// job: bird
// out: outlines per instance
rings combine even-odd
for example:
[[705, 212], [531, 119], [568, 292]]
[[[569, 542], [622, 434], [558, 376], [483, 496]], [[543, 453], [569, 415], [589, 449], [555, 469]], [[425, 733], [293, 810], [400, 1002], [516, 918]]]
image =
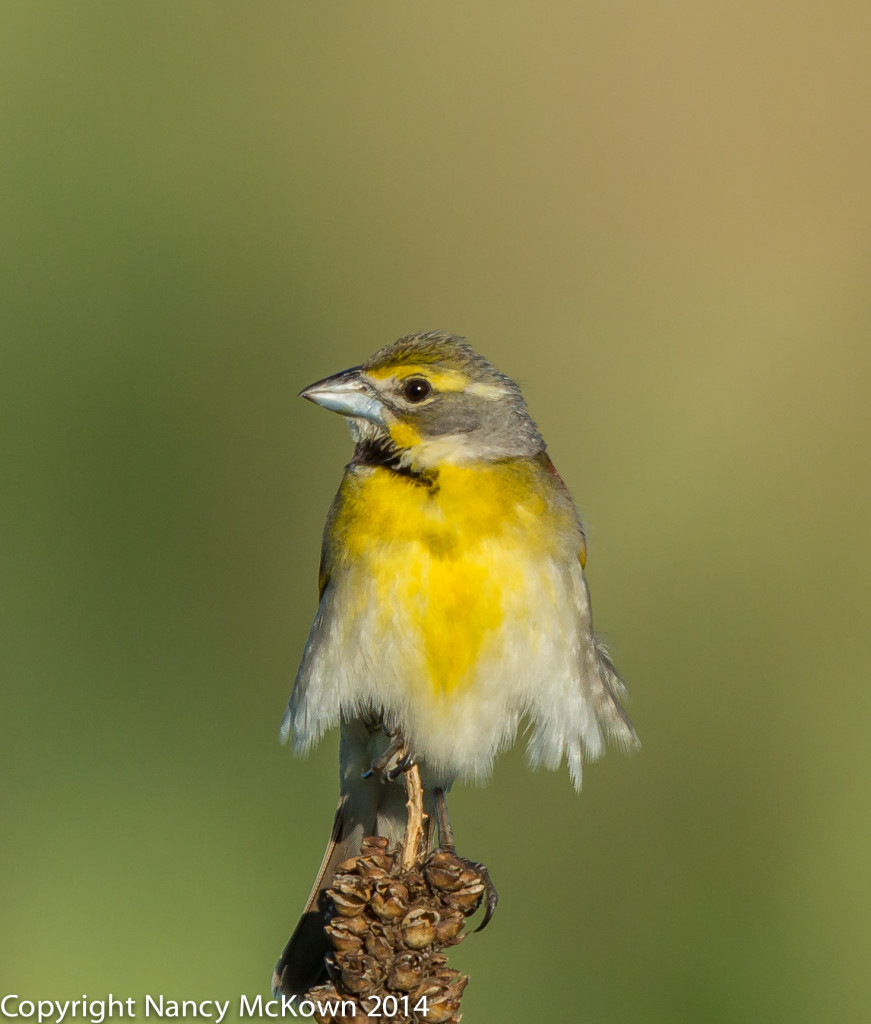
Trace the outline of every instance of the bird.
[[[280, 739], [304, 754], [330, 729], [340, 725], [340, 796], [330, 840], [303, 915], [274, 970], [273, 992], [300, 995], [324, 978], [326, 891], [339, 863], [359, 854], [362, 839], [373, 834], [398, 843], [406, 824], [405, 794], [395, 775], [413, 758], [425, 789], [429, 844], [433, 820], [454, 780], [486, 782], [497, 754], [510, 745], [525, 722], [529, 765], [554, 770], [565, 760], [573, 785], [580, 792], [584, 764], [598, 760], [609, 740], [628, 752], [638, 746], [638, 737], [624, 709], [625, 687], [593, 626], [586, 579], [586, 537], [574, 501], [553, 464], [517, 384], [456, 335], [431, 330], [409, 334], [380, 349], [364, 363], [307, 386], [299, 396], [345, 417], [355, 448], [326, 520], [321, 553], [318, 606], [281, 726]], [[401, 752], [405, 757], [391, 772], [381, 771]]]

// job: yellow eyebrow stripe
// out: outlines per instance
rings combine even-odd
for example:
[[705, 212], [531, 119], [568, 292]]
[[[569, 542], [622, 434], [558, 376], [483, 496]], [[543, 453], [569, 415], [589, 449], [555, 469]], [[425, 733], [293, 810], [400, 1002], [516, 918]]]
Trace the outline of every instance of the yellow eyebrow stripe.
[[393, 376], [398, 380], [403, 380], [411, 376], [421, 376], [429, 380], [433, 387], [442, 392], [454, 391], [458, 392], [466, 389], [470, 382], [468, 376], [460, 371], [451, 369], [437, 370], [427, 364], [411, 365], [380, 367], [371, 371], [367, 371], [372, 378], [380, 380]]
[[462, 371], [453, 369], [436, 370], [432, 366], [415, 364], [389, 367], [382, 367], [366, 372], [374, 379], [381, 380], [394, 376], [400, 381], [412, 376], [421, 376], [429, 380], [435, 390], [442, 392], [464, 392], [490, 400], [497, 400], [505, 394], [505, 389], [496, 384], [491, 384], [473, 381]]

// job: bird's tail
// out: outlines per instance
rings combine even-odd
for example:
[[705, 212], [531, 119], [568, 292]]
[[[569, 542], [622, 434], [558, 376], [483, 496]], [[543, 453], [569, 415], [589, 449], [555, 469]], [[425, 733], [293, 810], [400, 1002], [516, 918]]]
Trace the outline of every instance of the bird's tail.
[[[385, 743], [381, 731], [373, 732], [360, 719], [343, 724], [340, 751], [341, 793], [329, 842], [303, 913], [276, 966], [272, 982], [274, 995], [301, 995], [325, 978], [325, 957], [330, 948], [325, 931], [327, 904], [326, 890], [331, 886], [338, 864], [359, 854], [363, 838], [373, 835], [387, 837], [392, 847], [402, 839], [407, 824], [403, 781], [385, 782], [380, 772], [366, 779], [361, 777]], [[426, 838], [429, 845], [434, 817], [429, 807]]]

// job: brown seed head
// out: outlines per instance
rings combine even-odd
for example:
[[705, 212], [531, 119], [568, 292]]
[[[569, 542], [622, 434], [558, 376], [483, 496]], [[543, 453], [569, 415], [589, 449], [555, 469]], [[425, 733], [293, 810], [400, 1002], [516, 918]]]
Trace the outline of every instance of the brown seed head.
[[395, 879], [385, 878], [375, 882], [370, 902], [370, 909], [379, 919], [387, 921], [398, 919], [404, 915], [407, 910], [409, 894], [407, 887]]
[[338, 914], [342, 916], [355, 916], [361, 913], [365, 907], [371, 892], [370, 884], [365, 880], [354, 874], [345, 873], [336, 876], [328, 893]]
[[440, 919], [435, 926], [435, 940], [438, 945], [457, 945], [465, 936], [458, 937], [464, 926], [464, 915], [460, 910], [449, 911], [440, 914]]
[[409, 902], [413, 902], [419, 898], [427, 896], [429, 891], [425, 878], [421, 872], [413, 870], [404, 874], [402, 879], [409, 892]]
[[403, 941], [408, 948], [418, 950], [432, 944], [435, 938], [435, 930], [440, 918], [439, 912], [424, 906], [418, 906], [411, 909], [403, 918], [401, 924], [401, 930]]
[[436, 890], [449, 892], [459, 889], [464, 883], [463, 877], [465, 866], [463, 862], [454, 854], [442, 851], [435, 851], [427, 860], [424, 867], [425, 876], [431, 887]]
[[462, 994], [468, 982], [468, 978], [456, 971], [448, 970], [442, 970], [432, 973], [429, 982], [430, 986], [437, 990], [427, 997], [427, 1021], [437, 1024], [451, 1020], [458, 1011]]
[[362, 916], [352, 917], [345, 917], [337, 916], [327, 925], [325, 930], [329, 941], [333, 949], [340, 952], [358, 952], [362, 950], [363, 940], [357, 929], [349, 927], [350, 922], [363, 922]]
[[396, 957], [389, 971], [387, 982], [389, 988], [403, 992], [409, 992], [421, 984], [424, 974], [421, 955], [417, 953], [407, 952]]
[[389, 848], [389, 841], [386, 837], [378, 836], [370, 836], [363, 839], [361, 846], [361, 855], [364, 856], [371, 854], [378, 853], [388, 854]]
[[393, 957], [394, 951], [393, 944], [387, 936], [381, 932], [376, 932], [374, 922], [373, 923], [373, 928], [365, 938], [365, 949], [368, 954], [372, 956], [380, 962], [385, 964]]
[[357, 859], [356, 864], [356, 868], [358, 872], [362, 877], [375, 880], [387, 877], [392, 867], [393, 860], [389, 855], [381, 853], [374, 853], [367, 856], [362, 856]]
[[444, 895], [444, 901], [447, 906], [453, 909], [458, 909], [468, 916], [476, 910], [480, 904], [485, 888], [485, 884], [477, 873], [466, 868], [461, 875], [461, 886], [455, 890]]
[[328, 1003], [334, 1004], [342, 999], [333, 983], [327, 983], [312, 988], [305, 996], [314, 1003], [315, 1010], [311, 1018], [319, 1024], [331, 1024], [335, 1018], [330, 1014], [320, 1012], [318, 1005], [324, 1006]]
[[367, 954], [340, 953], [335, 955], [335, 961], [341, 983], [349, 992], [359, 996], [366, 996], [380, 987], [385, 977], [385, 972], [375, 959]]
[[[459, 1024], [460, 998], [468, 978], [448, 968], [444, 950], [462, 941], [465, 918], [479, 906], [485, 887], [480, 871], [472, 864], [444, 851], [422, 856], [410, 871], [401, 866], [401, 851], [391, 852], [386, 839], [368, 837], [363, 841], [361, 855], [342, 862], [328, 892], [333, 910], [325, 927], [332, 951], [325, 960], [330, 981], [305, 994], [315, 1005], [314, 1019], [320, 1024], [361, 1024], [372, 1008], [372, 1000], [391, 994], [407, 994], [412, 1007], [421, 997], [427, 998], [427, 1012], [393, 1018], [388, 1024], [409, 1024], [411, 1020], [435, 1024]], [[355, 1010], [354, 1016], [326, 1015], [316, 1005], [335, 1004], [350, 1000]]]

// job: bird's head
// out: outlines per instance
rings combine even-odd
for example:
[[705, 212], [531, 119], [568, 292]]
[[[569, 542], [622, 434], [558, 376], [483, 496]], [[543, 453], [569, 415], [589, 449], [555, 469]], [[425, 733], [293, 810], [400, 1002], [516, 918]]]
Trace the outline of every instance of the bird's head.
[[534, 455], [545, 448], [517, 384], [494, 367], [461, 338], [439, 332], [411, 334], [378, 351], [365, 363], [308, 386], [299, 395], [345, 417], [356, 442], [379, 446], [404, 465], [425, 471], [443, 464]]

